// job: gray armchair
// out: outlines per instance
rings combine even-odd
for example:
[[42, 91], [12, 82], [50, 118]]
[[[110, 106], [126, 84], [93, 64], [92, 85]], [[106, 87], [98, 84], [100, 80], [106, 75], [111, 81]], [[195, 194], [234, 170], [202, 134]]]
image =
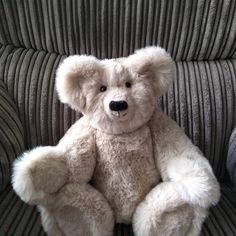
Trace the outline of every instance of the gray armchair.
[[[136, 49], [149, 45], [159, 45], [169, 51], [175, 61], [175, 73], [176, 79], [171, 89], [158, 102], [165, 112], [178, 123], [209, 160], [217, 177], [221, 184], [222, 195], [219, 204], [211, 210], [202, 230], [202, 235], [236, 235], [236, 194], [226, 168], [226, 162], [230, 136], [236, 124], [236, 0], [214, 0], [210, 1], [200, 0], [113, 0], [71, 0], [67, 1], [31, 0], [0, 0], [0, 185], [0, 236], [17, 236], [39, 236], [45, 234], [40, 224], [40, 219], [36, 208], [25, 204], [15, 195], [10, 184], [11, 164], [19, 154], [38, 145], [55, 145], [70, 126], [82, 116], [59, 102], [54, 86], [55, 71], [61, 60], [70, 54], [91, 54], [99, 58], [106, 58], [127, 56]], [[133, 235], [131, 225], [117, 225], [114, 231], [114, 235]]]

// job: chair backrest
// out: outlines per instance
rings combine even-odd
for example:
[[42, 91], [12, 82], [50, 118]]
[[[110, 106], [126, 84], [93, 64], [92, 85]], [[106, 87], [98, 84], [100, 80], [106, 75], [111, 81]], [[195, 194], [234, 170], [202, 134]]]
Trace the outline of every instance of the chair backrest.
[[91, 54], [100, 58], [106, 58], [126, 56], [136, 49], [149, 45], [160, 45], [168, 50], [176, 62], [176, 79], [173, 86], [166, 95], [161, 98], [159, 102], [163, 109], [167, 113], [180, 124], [196, 145], [200, 147], [210, 161], [218, 178], [222, 180], [225, 174], [225, 167], [228, 141], [231, 131], [235, 125], [236, 117], [235, 113], [236, 87], [236, 1], [232, 0], [225, 1], [219, 0], [208, 1], [178, 0], [167, 1], [157, 0], [144, 1], [119, 0], [113, 1], [106, 0], [96, 1], [77, 0], [69, 1], [44, 1], [32, 0], [16, 1], [0, 1], [0, 77], [5, 83], [9, 92], [18, 106], [20, 116], [25, 132], [25, 141], [28, 149], [38, 145], [56, 144], [73, 122], [82, 115], [59, 103], [54, 86], [54, 81], [56, 68], [66, 55], [77, 54]]
[[210, 1], [200, 0], [148, 0], [139, 0], [135, 1], [129, 0], [116, 0], [112, 1], [108, 0], [92, 1], [82, 0], [62, 1], [26, 0], [18, 1], [10, 0], [8, 1], [0, 1], [0, 42], [3, 44], [11, 44], [17, 47], [30, 48], [63, 54], [92, 54], [100, 58], [106, 58], [126, 56], [134, 51], [134, 49], [143, 47], [147, 45], [160, 45], [169, 51], [175, 60], [210, 60], [230, 58], [236, 58], [236, 45], [235, 41], [236, 29], [236, 19], [235, 15], [236, 9], [236, 2], [233, 0], [214, 0]]

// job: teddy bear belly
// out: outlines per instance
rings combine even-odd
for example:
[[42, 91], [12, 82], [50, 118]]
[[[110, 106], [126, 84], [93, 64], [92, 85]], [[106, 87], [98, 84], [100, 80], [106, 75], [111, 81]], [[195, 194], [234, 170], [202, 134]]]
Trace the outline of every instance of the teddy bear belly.
[[[154, 162], [153, 155], [151, 137], [149, 130], [144, 130], [138, 135], [134, 133], [134, 137], [130, 137], [123, 136], [110, 138], [112, 136], [103, 137], [97, 143], [97, 162], [93, 178], [93, 185], [103, 194], [110, 204], [115, 214], [116, 222], [121, 223], [130, 223], [132, 219], [132, 216], [138, 204], [144, 199], [147, 194], [160, 180], [160, 178]], [[138, 137], [137, 141], [133, 138]]]

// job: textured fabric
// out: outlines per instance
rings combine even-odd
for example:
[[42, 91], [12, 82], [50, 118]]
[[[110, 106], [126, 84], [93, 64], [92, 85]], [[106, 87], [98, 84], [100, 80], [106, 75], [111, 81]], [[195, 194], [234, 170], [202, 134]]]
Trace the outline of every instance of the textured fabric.
[[0, 194], [0, 235], [3, 236], [41, 236], [46, 235], [42, 229], [40, 219], [36, 207], [29, 206], [22, 202], [18, 197], [12, 190], [11, 186], [8, 186], [3, 193]]
[[4, 83], [0, 79], [0, 192], [5, 188], [9, 181], [11, 174], [11, 165], [14, 160], [18, 154], [24, 150], [23, 135], [23, 129], [21, 123], [17, 114], [17, 109], [11, 98], [7, 92]]
[[[59, 102], [54, 87], [55, 70], [62, 59], [68, 54], [92, 54], [100, 58], [107, 58], [125, 56], [131, 53], [136, 49], [149, 45], [160, 45], [167, 49], [176, 61], [176, 79], [174, 85], [166, 96], [160, 99], [159, 103], [168, 114], [179, 123], [194, 142], [204, 153], [210, 161], [218, 178], [223, 181], [226, 171], [227, 146], [231, 132], [236, 122], [236, 45], [236, 0], [213, 0], [209, 1], [201, 0], [140, 0], [136, 1], [128, 0], [54, 0], [50, 1], [38, 0], [0, 0], [0, 81], [3, 80], [7, 87], [7, 91], [16, 103], [25, 134], [24, 139], [27, 148], [39, 145], [56, 144], [60, 138], [75, 120], [81, 116]], [[22, 203], [9, 187], [4, 192], [0, 193], [0, 235], [14, 236], [29, 235], [44, 235], [36, 209]], [[228, 187], [224, 187], [220, 204], [213, 209], [203, 228], [203, 235], [215, 236], [236, 235], [235, 223], [236, 215], [236, 194]], [[114, 235], [121, 236], [133, 235], [131, 226], [117, 225]], [[13, 122], [9, 128], [12, 132]], [[8, 154], [12, 147], [6, 149]]]
[[35, 51], [31, 49], [14, 48], [10, 46], [3, 46], [0, 50], [0, 76], [7, 84], [7, 88], [9, 92], [14, 98], [17, 103], [21, 120], [22, 120], [25, 133], [25, 142], [28, 148], [38, 145], [56, 144], [61, 136], [63, 136], [65, 132], [80, 116], [80, 114], [73, 112], [67, 107], [62, 105], [59, 101], [54, 86], [54, 79], [55, 71], [62, 57], [56, 54], [50, 53], [46, 53], [43, 51]]
[[[229, 60], [202, 62], [177, 62], [175, 71], [176, 79], [172, 88], [170, 88], [169, 93], [160, 100], [160, 104], [166, 113], [170, 115], [185, 131], [193, 141], [203, 152], [210, 161], [217, 176], [222, 180], [225, 174], [227, 152], [226, 148], [232, 129], [235, 125], [236, 119], [235, 107], [236, 97], [235, 93], [236, 89], [236, 60]], [[53, 53], [47, 53], [43, 51], [36, 51], [32, 49], [14, 48], [10, 46], [1, 46], [0, 52], [0, 76], [7, 85], [7, 89], [16, 102], [19, 110], [19, 114], [25, 131], [25, 141], [27, 148], [31, 148], [37, 145], [48, 145], [56, 144], [60, 138], [76, 119], [82, 116], [59, 102], [54, 86], [55, 71], [58, 65], [64, 56]]]
[[135, 48], [140, 48], [146, 45], [160, 45], [167, 49], [176, 60], [199, 60], [231, 58], [236, 58], [236, 0], [214, 0], [210, 1], [200, 0], [173, 0], [169, 1], [163, 0], [140, 0], [136, 1], [128, 0], [117, 0], [113, 1], [107, 0], [72, 0], [68, 1], [62, 0], [49, 1], [39, 0], [24, 0], [20, 1], [14, 0], [0, 0], [0, 43], [7, 45], [11, 44], [17, 47], [23, 47], [60, 53], [60, 54], [91, 53], [101, 58], [125, 56], [133, 52]]
[[[39, 214], [36, 208], [25, 204], [18, 198], [9, 186], [0, 196], [0, 210], [1, 214], [0, 219], [0, 235], [15, 236], [46, 236], [41, 226]], [[236, 235], [236, 192], [233, 192], [230, 186], [223, 185], [222, 190], [222, 195], [220, 203], [215, 207], [210, 210], [210, 213], [203, 226], [201, 236], [226, 236]], [[131, 225], [127, 225], [117, 224], [114, 230], [114, 236], [134, 236]]]
[[227, 169], [229, 173], [231, 180], [234, 184], [235, 188], [236, 186], [236, 130], [235, 128], [231, 135], [228, 147], [227, 164]]
[[202, 230], [202, 236], [227, 236], [236, 235], [236, 192], [232, 190], [232, 186], [228, 185], [223, 185], [222, 188], [221, 194], [221, 198], [219, 204], [211, 209], [209, 215], [204, 224]]
[[224, 179], [226, 171], [227, 146], [231, 132], [236, 123], [236, 60], [223, 60], [221, 61], [184, 62], [176, 62], [176, 79], [173, 88], [169, 90], [169, 93], [162, 98], [160, 102], [163, 110], [179, 124], [185, 131], [185, 132], [202, 151], [209, 160], [217, 177], [221, 182]]

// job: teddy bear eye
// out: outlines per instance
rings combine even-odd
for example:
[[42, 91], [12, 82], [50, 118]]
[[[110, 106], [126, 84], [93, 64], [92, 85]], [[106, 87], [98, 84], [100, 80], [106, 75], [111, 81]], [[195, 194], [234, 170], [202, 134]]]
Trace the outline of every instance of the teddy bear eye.
[[130, 82], [126, 82], [125, 85], [127, 88], [131, 88], [131, 83]]
[[105, 86], [101, 86], [100, 88], [100, 92], [105, 92], [107, 89], [107, 87]]

